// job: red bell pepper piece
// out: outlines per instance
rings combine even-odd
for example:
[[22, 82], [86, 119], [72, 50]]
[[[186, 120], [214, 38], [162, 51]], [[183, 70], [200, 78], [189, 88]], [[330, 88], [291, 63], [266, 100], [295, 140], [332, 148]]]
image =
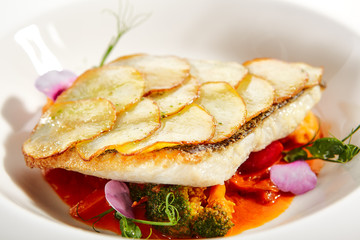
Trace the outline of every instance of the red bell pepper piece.
[[248, 159], [239, 167], [238, 172], [243, 175], [259, 172], [268, 168], [280, 160], [282, 157], [283, 146], [280, 141], [274, 141], [264, 149], [260, 151], [251, 153]]

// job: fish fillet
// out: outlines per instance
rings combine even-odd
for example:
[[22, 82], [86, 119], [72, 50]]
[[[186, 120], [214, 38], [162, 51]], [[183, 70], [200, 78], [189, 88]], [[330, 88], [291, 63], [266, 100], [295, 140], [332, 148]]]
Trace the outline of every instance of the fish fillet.
[[187, 185], [197, 187], [203, 187], [221, 184], [232, 176], [240, 165], [245, 161], [251, 152], [260, 150], [264, 148], [273, 141], [284, 137], [291, 133], [304, 118], [307, 113], [321, 98], [321, 86], [317, 85], [304, 90], [281, 106], [276, 108], [270, 113], [263, 113], [264, 118], [253, 127], [247, 130], [245, 135], [233, 141], [229, 141], [210, 146], [201, 144], [189, 149], [184, 146], [164, 148], [159, 150], [126, 156], [122, 155], [115, 151], [107, 151], [93, 159], [86, 161], [82, 159], [73, 147], [60, 154], [45, 158], [35, 159], [33, 157], [25, 155], [26, 164], [30, 167], [36, 167], [44, 169], [51, 168], [62, 168], [108, 179], [114, 179], [129, 182]]

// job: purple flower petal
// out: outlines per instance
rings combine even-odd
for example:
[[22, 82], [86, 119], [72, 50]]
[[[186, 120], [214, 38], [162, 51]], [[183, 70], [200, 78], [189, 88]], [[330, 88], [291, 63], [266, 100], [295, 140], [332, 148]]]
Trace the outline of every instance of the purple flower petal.
[[316, 175], [305, 161], [297, 161], [287, 164], [281, 164], [272, 166], [270, 170], [270, 179], [281, 191], [286, 192], [291, 192], [297, 195], [302, 194], [315, 188], [317, 183], [317, 179]]
[[132, 207], [132, 203], [129, 190], [126, 184], [123, 182], [112, 180], [108, 182], [107, 182], [105, 186], [105, 195], [106, 199], [111, 206], [117, 211], [123, 215], [128, 218], [134, 219], [135, 218]]
[[57, 96], [71, 85], [77, 77], [75, 74], [67, 70], [58, 71], [54, 70], [52, 70], [40, 76], [36, 79], [35, 86], [38, 90], [42, 92], [48, 97], [53, 100], [56, 100]]

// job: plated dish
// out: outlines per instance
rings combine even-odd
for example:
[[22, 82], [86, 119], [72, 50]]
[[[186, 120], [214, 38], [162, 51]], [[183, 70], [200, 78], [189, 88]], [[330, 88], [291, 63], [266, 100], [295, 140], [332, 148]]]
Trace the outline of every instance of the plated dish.
[[[349, 181], [351, 182], [346, 182], [347, 184], [344, 190], [344, 188], [343, 188], [340, 190], [344, 193], [351, 191], [356, 185], [356, 181], [354, 182]], [[334, 133], [335, 135], [345, 133], [345, 126], [344, 129], [341, 129], [343, 123], [339, 125], [341, 125], [341, 126], [338, 127], [338, 129], [333, 129], [335, 130]], [[325, 114], [325, 118], [326, 117], [331, 120], [331, 114], [328, 112], [326, 112], [326, 105], [328, 106], [329, 100], [329, 99], [326, 99], [327, 103], [325, 104], [325, 113], [320, 112], [322, 113], [319, 114]], [[353, 113], [350, 111], [345, 113], [346, 114], [350, 114], [350, 117], [347, 116], [347, 121], [352, 121], [351, 114]], [[355, 120], [352, 120], [354, 121], [349, 123], [347, 124], [350, 126], [348, 127], [356, 125]], [[225, 59], [229, 57], [230, 52], [228, 52], [226, 57], [225, 55], [220, 57], [221, 58]], [[304, 53], [296, 52], [299, 53], [299, 57], [304, 57]], [[291, 51], [291, 50], [295, 50], [290, 48], [289, 53], [290, 54], [294, 54], [296, 53]], [[30, 207], [30, 209], [32, 209], [31, 204], [28, 206], [27, 205], [25, 200], [25, 207]], [[40, 106], [41, 99], [37, 99], [39, 100], [37, 101], [38, 105], [36, 106]], [[330, 167], [329, 169], [330, 173], [333, 169], [338, 167]], [[323, 201], [319, 201], [321, 202], [319, 206], [321, 210], [321, 205], [324, 204], [324, 202]], [[352, 97], [352, 95], [350, 95], [347, 99], [350, 101]], [[341, 90], [340, 88], [340, 92], [343, 91], [345, 92], [349, 89], [345, 89]], [[314, 56], [314, 58], [310, 61], [314, 61], [315, 58], [316, 60], [316, 56]], [[329, 82], [329, 85], [330, 89], [332, 88], [330, 84], [332, 82]], [[330, 99], [330, 101], [334, 101], [337, 99]], [[295, 58], [295, 54], [291, 57], [294, 59]], [[341, 109], [349, 110], [350, 109], [343, 108]], [[211, 58], [218, 58], [217, 56], [215, 57], [215, 56]], [[352, 86], [356, 86], [356, 84], [352, 84]], [[209, 53], [205, 53], [206, 52], [205, 50], [204, 55]], [[338, 86], [336, 86], [336, 87], [338, 92]], [[337, 199], [334, 199], [331, 201], [335, 201]], [[326, 201], [325, 201], [325, 205], [323, 205], [323, 208], [326, 204]], [[281, 52], [278, 52], [278, 54], [281, 54]], [[328, 115], [326, 114], [330, 114], [330, 118]], [[9, 165], [7, 165], [8, 167], [8, 171], [9, 169]], [[330, 182], [330, 176], [329, 178], [329, 184]], [[345, 49], [343, 49], [341, 50], [346, 50], [346, 46]], [[347, 80], [350, 81], [355, 81], [353, 80]], [[336, 40], [334, 40], [332, 41], [336, 42]], [[180, 49], [176, 51], [179, 51], [180, 53]], [[10, 171], [11, 169], [11, 164], [10, 166]], [[11, 175], [9, 176], [15, 176], [13, 175], [9, 174]], [[325, 180], [327, 179], [325, 175]], [[46, 214], [47, 210], [46, 212], [45, 210], [45, 216]], [[356, 138], [353, 140], [356, 141]], [[125, 43], [123, 44], [127, 44], [129, 43]], [[329, 81], [333, 81], [335, 80], [331, 80]], [[337, 118], [333, 116], [335, 119]], [[328, 189], [332, 189], [334, 188], [330, 188]], [[138, 31], [139, 29], [135, 30]], [[332, 95], [335, 96], [336, 94]], [[335, 103], [333, 106], [336, 105]], [[139, 33], [138, 33], [136, 34], [141, 34]], [[185, 51], [190, 51], [188, 50], [187, 50]], [[344, 51], [342, 52], [347, 52], [345, 51]], [[190, 54], [190, 52], [187, 53]], [[354, 57], [354, 55], [351, 56]], [[72, 60], [68, 61], [71, 62], [71, 61]], [[329, 79], [334, 79], [332, 78], [331, 78]], [[351, 123], [353, 124], [351, 125], [350, 123]], [[350, 170], [349, 170], [350, 172], [352, 171]], [[33, 209], [38, 209], [36, 208], [35, 208]], [[274, 49], [273, 47], [272, 49]], [[241, 60], [240, 58], [239, 60]], [[321, 64], [320, 62], [319, 64]], [[334, 65], [336, 65], [335, 63]], [[333, 84], [332, 86], [334, 86]], [[335, 91], [334, 89], [333, 91]], [[348, 105], [347, 107], [349, 107]], [[339, 178], [338, 180], [340, 180]], [[321, 200], [323, 200], [322, 198]], [[329, 201], [328, 199], [327, 201]], [[259, 231], [261, 231], [260, 229]], [[345, 32], [346, 34], [346, 31]], [[351, 37], [351, 34], [350, 35]], [[95, 60], [95, 57], [94, 58]], [[356, 164], [355, 165], [356, 167]], [[343, 180], [344, 182], [344, 179]], [[31, 191], [30, 192], [31, 194]], [[339, 197], [340, 199], [340, 196]], [[301, 214], [300, 215], [301, 217]]]
[[[86, 71], [78, 77], [57, 71], [51, 71], [39, 77], [36, 82], [37, 88], [46, 94], [48, 98], [41, 117], [22, 149], [27, 166], [42, 169], [45, 179], [69, 206], [71, 215], [76, 219], [91, 223], [94, 229], [104, 227], [129, 238], [199, 238], [210, 238], [234, 235], [250, 228], [261, 225], [280, 214], [288, 207], [293, 195], [303, 194], [315, 188], [318, 174], [323, 165], [322, 159], [337, 162], [349, 162], [360, 151], [358, 147], [333, 138], [325, 138], [319, 122], [310, 111], [321, 98], [323, 69], [302, 63], [291, 63], [269, 58], [254, 59], [243, 63], [187, 59], [174, 56], [158, 56], [143, 54], [136, 54], [121, 57], [109, 63]], [[307, 148], [309, 155], [303, 150], [303, 145], [312, 145]], [[357, 128], [346, 139], [356, 132]]]

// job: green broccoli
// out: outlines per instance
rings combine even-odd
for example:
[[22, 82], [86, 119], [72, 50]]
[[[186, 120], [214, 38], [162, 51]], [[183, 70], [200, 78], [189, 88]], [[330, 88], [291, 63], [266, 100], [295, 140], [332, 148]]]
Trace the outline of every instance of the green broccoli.
[[212, 187], [209, 192], [209, 188], [192, 187], [172, 185], [138, 184], [131, 183], [129, 187], [132, 199], [138, 202], [145, 202], [146, 216], [149, 220], [156, 221], [169, 221], [162, 208], [163, 204], [168, 193], [173, 193], [172, 205], [177, 208], [180, 218], [177, 224], [173, 226], [155, 226], [158, 230], [167, 235], [175, 237], [192, 237], [196, 236], [201, 237], [215, 237], [224, 236], [233, 225], [231, 219], [231, 215], [233, 211], [233, 203], [225, 199], [225, 187], [222, 185]]
[[198, 216], [193, 224], [193, 231], [199, 236], [207, 238], [222, 236], [226, 234], [233, 225], [231, 219], [226, 211], [224, 211], [220, 205], [217, 205], [213, 207], [206, 207]]

